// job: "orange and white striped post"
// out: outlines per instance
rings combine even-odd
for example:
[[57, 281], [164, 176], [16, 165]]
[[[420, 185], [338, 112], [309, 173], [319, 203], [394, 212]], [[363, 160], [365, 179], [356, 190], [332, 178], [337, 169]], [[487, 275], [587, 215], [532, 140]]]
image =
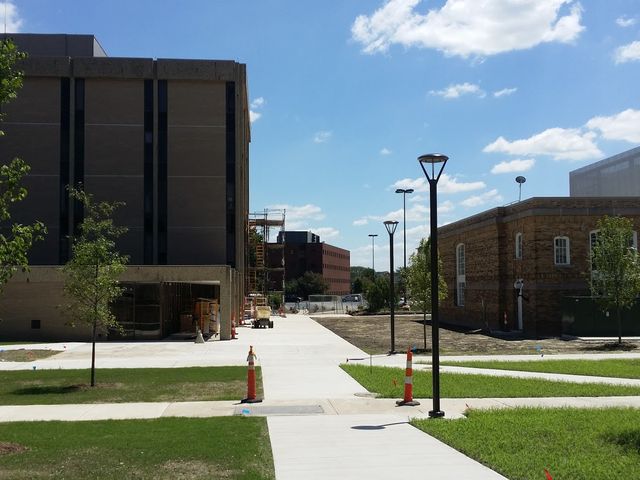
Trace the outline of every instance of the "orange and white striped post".
[[404, 399], [396, 401], [397, 406], [416, 406], [421, 404], [417, 401], [413, 401], [413, 388], [412, 379], [413, 375], [412, 366], [412, 352], [410, 347], [407, 352], [406, 369], [405, 373], [404, 392]]
[[255, 366], [255, 362], [256, 356], [252, 345], [250, 348], [247, 359], [248, 365], [247, 390], [247, 398], [241, 400], [241, 403], [257, 403], [262, 402], [262, 399], [256, 399], [256, 385]]

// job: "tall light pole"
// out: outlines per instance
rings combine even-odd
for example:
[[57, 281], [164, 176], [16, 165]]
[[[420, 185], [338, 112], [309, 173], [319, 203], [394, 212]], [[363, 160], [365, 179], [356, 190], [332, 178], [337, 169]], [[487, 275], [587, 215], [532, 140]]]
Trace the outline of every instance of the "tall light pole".
[[[406, 276], [406, 267], [407, 269], [406, 260], [406, 194], [410, 194], [414, 192], [414, 189], [401, 189], [399, 188], [395, 190], [395, 193], [403, 193], [403, 239], [404, 261], [404, 273]], [[403, 290], [404, 298], [404, 304], [408, 303], [407, 302], [406, 286], [406, 282], [402, 284], [404, 285], [404, 292]]]
[[394, 246], [393, 241], [393, 237], [398, 224], [398, 221], [385, 221], [384, 224], [389, 235], [390, 247], [390, 316], [391, 338], [391, 345], [390, 354], [396, 354], [395, 347], [395, 295], [394, 272], [394, 256], [393, 252]]
[[372, 267], [374, 275], [374, 280], [375, 278], [375, 237], [379, 236], [376, 234], [370, 234], [367, 236], [371, 237], [372, 243]]
[[[430, 220], [431, 276], [431, 309], [432, 331], [432, 368], [433, 390], [433, 410], [429, 411], [430, 418], [437, 418], [444, 417], [445, 412], [440, 409], [439, 347], [438, 276], [438, 256], [437, 233], [437, 184], [447, 162], [448, 158], [446, 155], [438, 154], [426, 154], [417, 158], [429, 183], [430, 191]], [[436, 163], [439, 167], [439, 171], [436, 173]], [[430, 165], [430, 169], [425, 167], [425, 165]]]

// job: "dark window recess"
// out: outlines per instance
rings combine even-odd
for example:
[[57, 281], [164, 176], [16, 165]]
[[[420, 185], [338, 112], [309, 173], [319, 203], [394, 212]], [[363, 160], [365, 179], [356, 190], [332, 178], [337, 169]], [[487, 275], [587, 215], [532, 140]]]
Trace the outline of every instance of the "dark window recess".
[[227, 266], [236, 267], [236, 238], [235, 225], [236, 221], [235, 182], [236, 158], [236, 127], [235, 129], [236, 119], [235, 114], [236, 106], [235, 97], [236, 95], [234, 82], [226, 82], [226, 144], [225, 148], [226, 166], [226, 231], [226, 254]]
[[[78, 77], [75, 81], [75, 89], [74, 93], [75, 97], [74, 138], [74, 168], [73, 185], [77, 188], [81, 187], [84, 181], [84, 171], [85, 129], [85, 108], [84, 104], [85, 96], [85, 80]], [[80, 201], [73, 200], [73, 236], [78, 234], [78, 228], [84, 217], [83, 207]]]
[[41, 320], [37, 319], [32, 319], [31, 322], [31, 329], [40, 329], [41, 327]]
[[158, 264], [167, 264], [167, 188], [168, 166], [168, 89], [166, 80], [158, 80], [158, 87], [158, 181], [157, 179], [158, 197]]
[[60, 83], [60, 149], [59, 153], [60, 157], [59, 186], [59, 236], [58, 240], [59, 250], [59, 264], [65, 264], [69, 258], [69, 200], [67, 188], [70, 180], [70, 90], [70, 78], [61, 78]]
[[154, 264], [153, 251], [153, 186], [153, 123], [154, 119], [153, 104], [153, 80], [144, 80], [144, 136], [143, 140], [144, 156], [144, 198], [143, 202], [144, 228], [144, 264]]

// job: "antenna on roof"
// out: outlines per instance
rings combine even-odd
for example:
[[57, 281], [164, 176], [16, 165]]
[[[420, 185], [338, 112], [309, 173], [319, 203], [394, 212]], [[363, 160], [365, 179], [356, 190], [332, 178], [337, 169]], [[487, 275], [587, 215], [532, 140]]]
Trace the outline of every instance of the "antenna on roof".
[[526, 178], [523, 176], [517, 176], [515, 179], [515, 180], [519, 185], [519, 197], [518, 201], [520, 202], [521, 200], [521, 196], [522, 184], [526, 182]]
[[6, 37], [7, 29], [7, 1], [5, 0], [4, 3], [4, 33]]

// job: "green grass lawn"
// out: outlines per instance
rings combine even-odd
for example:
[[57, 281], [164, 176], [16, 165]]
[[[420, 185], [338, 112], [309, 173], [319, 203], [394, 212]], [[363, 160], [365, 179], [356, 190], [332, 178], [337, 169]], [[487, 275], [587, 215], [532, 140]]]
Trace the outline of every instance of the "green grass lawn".
[[[492, 398], [594, 396], [615, 396], [640, 395], [640, 387], [594, 384], [580, 384], [568, 382], [560, 382], [537, 379], [527, 379], [441, 372], [440, 379], [441, 396], [447, 398]], [[386, 398], [402, 398], [404, 386], [404, 369], [385, 367], [371, 367], [364, 365], [344, 364], [340, 366], [368, 390]], [[413, 396], [419, 398], [428, 398], [432, 396], [432, 382], [431, 371], [413, 371]]]
[[502, 474], [511, 480], [541, 480], [545, 478], [544, 469], [548, 469], [554, 480], [640, 480], [640, 409], [543, 409], [519, 408], [505, 410], [473, 410], [468, 413], [468, 418], [456, 420], [413, 420], [414, 425]]
[[[90, 387], [90, 370], [46, 370], [0, 371], [0, 405], [42, 404], [86, 403], [141, 402], [221, 400], [238, 400], [246, 397], [247, 368], [239, 366], [224, 367], [161, 368], [137, 369], [96, 369], [96, 387]], [[256, 366], [257, 386], [258, 394], [262, 396], [261, 369]]]
[[[148, 420], [66, 422], [28, 422], [0, 424], [0, 478], [23, 479], [58, 478], [71, 479], [103, 479], [126, 478], [161, 480], [168, 479], [274, 479], [275, 475], [267, 426], [265, 418], [229, 417], [217, 417], [204, 419], [168, 418]], [[2, 453], [22, 449], [21, 453]]]
[[611, 377], [640, 379], [640, 359], [614, 359], [592, 360], [563, 360], [543, 359], [534, 361], [478, 361], [444, 362], [441, 365], [461, 366], [468, 367], [538, 372]]
[[53, 356], [61, 352], [56, 350], [38, 349], [18, 349], [4, 350], [0, 345], [0, 362], [6, 361], [13, 362], [29, 362]]

